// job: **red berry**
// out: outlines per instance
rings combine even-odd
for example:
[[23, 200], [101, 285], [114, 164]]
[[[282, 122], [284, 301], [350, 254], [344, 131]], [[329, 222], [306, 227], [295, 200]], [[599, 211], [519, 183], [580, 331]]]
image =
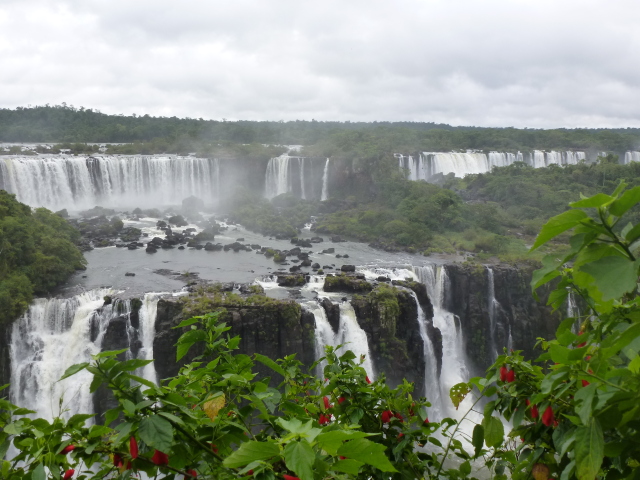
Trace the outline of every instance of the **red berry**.
[[545, 410], [542, 416], [542, 423], [546, 426], [550, 426], [554, 423], [555, 419], [552, 407], [548, 406]]
[[381, 419], [382, 423], [389, 423], [389, 422], [393, 416], [393, 412], [392, 412], [389, 410], [384, 410], [381, 415]]
[[123, 460], [121, 455], [116, 453], [113, 457], [113, 465], [118, 468], [122, 467], [123, 465]]
[[76, 446], [74, 445], [66, 445], [68, 446], [64, 447], [60, 453], [61, 454], [65, 455], [76, 449]]
[[63, 480], [67, 480], [71, 479], [75, 472], [75, 470], [73, 469], [69, 469], [65, 471], [63, 478]]
[[368, 376], [366, 376], [365, 379], [368, 384], [371, 384], [372, 383]]
[[[197, 473], [194, 469], [191, 469], [186, 471], [186, 473], [192, 478], [197, 478]], [[185, 478], [187, 478], [186, 475]]]
[[515, 374], [514, 370], [509, 370], [506, 376], [506, 380], [508, 383], [512, 383], [515, 379]]
[[591, 383], [586, 380], [582, 380], [581, 383], [582, 381], [582, 386], [585, 387], [586, 387]]
[[330, 404], [329, 399], [326, 395], [325, 397], [324, 395], [323, 400], [325, 408], [325, 409], [329, 409], [330, 408]]
[[430, 423], [428, 418], [426, 418], [423, 423], [424, 425], [428, 425]]
[[338, 399], [338, 403], [341, 404], [346, 400], [343, 396], [340, 396]]
[[133, 460], [138, 458], [138, 445], [136, 440], [135, 437], [131, 436], [130, 439], [130, 454]]
[[507, 367], [503, 365], [500, 369], [500, 381], [505, 382], [507, 379], [507, 375], [508, 371]]
[[284, 474], [283, 473], [283, 478], [286, 480], [300, 480], [299, 477], [295, 477], [290, 475]]

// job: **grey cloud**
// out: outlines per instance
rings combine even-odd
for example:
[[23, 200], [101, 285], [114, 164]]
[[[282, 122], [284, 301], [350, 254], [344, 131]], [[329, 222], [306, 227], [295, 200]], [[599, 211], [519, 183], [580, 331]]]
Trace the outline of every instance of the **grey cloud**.
[[636, 0], [568, 0], [561, 2], [546, 0], [448, 0], [346, 1], [240, 0], [229, 2], [125, 0], [70, 0], [53, 3], [45, 0], [4, 0], [0, 6], [0, 107], [65, 102], [110, 112], [236, 119], [405, 120], [446, 122], [465, 125], [550, 127], [557, 126], [640, 126], [640, 67], [636, 59], [640, 44], [640, 32], [634, 23], [640, 10]]

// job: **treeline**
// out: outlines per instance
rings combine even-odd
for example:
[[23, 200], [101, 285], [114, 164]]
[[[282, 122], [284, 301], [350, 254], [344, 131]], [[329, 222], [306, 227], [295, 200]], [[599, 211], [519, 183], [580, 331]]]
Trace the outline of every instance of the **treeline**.
[[84, 268], [86, 261], [73, 242], [79, 238], [79, 232], [64, 219], [44, 208], [32, 209], [16, 200], [14, 196], [0, 189], [0, 326], [13, 320], [26, 311], [34, 294], [42, 295], [48, 293], [53, 288], [65, 281], [75, 270]]
[[59, 106], [41, 106], [12, 109], [0, 109], [0, 142], [46, 142], [51, 143], [72, 142], [133, 143], [138, 146], [128, 148], [133, 153], [160, 153], [178, 151], [202, 152], [220, 143], [298, 145], [313, 146], [315, 152], [338, 151], [348, 154], [353, 147], [383, 147], [385, 153], [426, 151], [443, 151], [465, 149], [513, 151], [539, 149], [567, 149], [621, 152], [640, 148], [640, 129], [552, 129], [548, 130], [504, 128], [455, 127], [428, 122], [365, 122], [273, 121], [225, 121], [170, 117], [108, 115], [92, 109], [77, 108], [63, 104]]

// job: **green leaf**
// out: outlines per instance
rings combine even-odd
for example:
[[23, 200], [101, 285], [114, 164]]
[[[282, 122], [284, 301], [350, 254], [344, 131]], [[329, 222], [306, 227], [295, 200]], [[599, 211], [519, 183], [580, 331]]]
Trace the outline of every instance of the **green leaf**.
[[142, 440], [147, 444], [167, 454], [171, 448], [174, 433], [173, 428], [170, 422], [158, 415], [152, 415], [141, 420], [138, 431]]
[[637, 264], [629, 259], [618, 256], [608, 256], [582, 266], [580, 269], [593, 277], [595, 281], [596, 286], [603, 296], [603, 300], [617, 299], [636, 288], [637, 280]]
[[248, 464], [254, 461], [265, 460], [269, 459], [279, 454], [280, 450], [277, 444], [269, 442], [248, 441], [244, 443], [235, 451], [223, 461], [223, 465], [228, 468], [237, 468]]
[[487, 418], [483, 421], [484, 431], [484, 438], [485, 442], [488, 447], [495, 447], [501, 444], [503, 440], [504, 436], [504, 427], [502, 423], [498, 418], [492, 416]]
[[625, 240], [630, 243], [632, 243], [639, 238], [640, 238], [640, 223], [630, 229], [624, 236]]
[[32, 480], [46, 480], [46, 476], [44, 468], [44, 465], [41, 463], [39, 463], [32, 472], [31, 476]]
[[59, 380], [62, 380], [71, 376], [86, 368], [90, 364], [85, 362], [86, 363], [75, 364], [66, 369], [65, 373], [63, 375]]
[[478, 456], [483, 447], [484, 441], [484, 427], [480, 424], [476, 424], [473, 430], [472, 439], [472, 444], [475, 449], [475, 456]]
[[331, 470], [337, 471], [345, 473], [356, 476], [358, 475], [360, 467], [365, 464], [356, 460], [350, 459], [342, 460], [337, 462], [331, 466]]
[[592, 418], [588, 426], [578, 428], [576, 434], [575, 456], [576, 464], [576, 474], [579, 480], [593, 480], [596, 476], [602, 463], [604, 455], [604, 444], [603, 433], [600, 424], [596, 419]]
[[397, 471], [384, 453], [385, 446], [371, 441], [364, 438], [360, 438], [347, 442], [339, 448], [337, 454], [352, 459], [357, 460], [374, 467], [384, 472], [395, 472]]
[[316, 440], [323, 450], [332, 455], [337, 455], [338, 450], [346, 440], [352, 440], [369, 436], [378, 435], [358, 431], [342, 430], [335, 430], [318, 435]]
[[536, 240], [530, 251], [533, 251], [556, 236], [574, 227], [582, 220], [589, 217], [581, 210], [568, 210], [550, 219], [542, 228], [536, 239]]
[[263, 355], [256, 353], [254, 355], [256, 360], [271, 369], [278, 373], [285, 378], [286, 374], [285, 371], [273, 360]]
[[588, 422], [592, 416], [592, 408], [595, 397], [597, 387], [595, 384], [591, 384], [586, 387], [579, 389], [575, 395], [576, 408], [576, 412], [585, 426], [590, 423]]
[[468, 460], [461, 464], [459, 468], [461, 474], [462, 473], [465, 476], [463, 477], [468, 477], [471, 472], [471, 466]]
[[285, 462], [288, 468], [293, 471], [299, 476], [301, 480], [313, 480], [313, 471], [312, 466], [315, 460], [315, 454], [311, 447], [307, 441], [295, 441], [287, 444], [284, 450], [284, 454]]
[[194, 343], [201, 341], [206, 341], [208, 337], [206, 332], [203, 330], [190, 330], [183, 334], [179, 339], [176, 345], [176, 361], [179, 361], [189, 350]]
[[609, 212], [614, 215], [620, 217], [640, 201], [640, 186], [636, 186], [624, 192], [618, 199], [611, 203], [609, 207]]
[[449, 394], [452, 402], [457, 410], [460, 404], [466, 397], [471, 391], [471, 387], [466, 383], [459, 383], [451, 387]]
[[570, 203], [568, 204], [573, 208], [594, 208], [599, 207], [612, 200], [612, 197], [603, 193], [599, 193], [591, 197], [585, 198], [579, 201]]
[[200, 322], [202, 317], [196, 316], [197, 317], [192, 317], [188, 319], [186, 319], [181, 322], [177, 326], [173, 327], [175, 329], [190, 326], [196, 323]]

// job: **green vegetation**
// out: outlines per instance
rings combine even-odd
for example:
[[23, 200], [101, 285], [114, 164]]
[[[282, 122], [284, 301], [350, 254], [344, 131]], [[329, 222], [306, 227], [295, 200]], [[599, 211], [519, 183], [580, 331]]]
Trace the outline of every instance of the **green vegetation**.
[[[321, 480], [332, 478], [410, 479], [419, 478], [459, 480], [481, 478], [524, 480], [558, 478], [570, 480], [635, 479], [640, 465], [640, 307], [638, 292], [640, 225], [627, 224], [619, 234], [615, 232], [625, 214], [640, 203], [640, 185], [629, 190], [624, 183], [611, 195], [600, 193], [572, 204], [572, 208], [547, 221], [534, 243], [534, 250], [571, 229], [570, 251], [566, 256], [550, 255], [532, 280], [533, 290], [553, 280], [557, 285], [548, 303], [562, 309], [570, 291], [581, 297], [586, 308], [580, 318], [568, 318], [558, 327], [556, 339], [539, 341], [544, 352], [536, 361], [525, 361], [519, 352], [505, 352], [484, 376], [452, 386], [449, 397], [454, 406], [467, 409], [459, 420], [429, 421], [429, 400], [413, 397], [413, 386], [406, 382], [391, 390], [381, 377], [372, 383], [351, 351], [339, 357], [331, 347], [327, 348], [321, 377], [305, 373], [293, 356], [280, 360], [234, 354], [241, 339], [226, 334], [230, 329], [215, 312], [185, 320], [177, 328], [189, 328], [178, 340], [176, 361], [180, 361], [195, 344], [201, 354], [180, 370], [180, 374], [157, 385], [134, 374], [150, 360], [117, 361], [118, 352], [101, 352], [90, 362], [69, 367], [63, 379], [86, 369], [94, 375], [91, 392], [103, 386], [112, 392], [117, 405], [106, 413], [104, 424], [85, 425], [91, 415], [76, 414], [68, 420], [60, 416], [51, 421], [28, 418], [29, 412], [0, 399], [0, 452], [5, 453], [12, 444], [18, 456], [1, 462], [2, 478], [9, 480], [60, 478], [129, 478], [139, 472], [169, 478], [229, 479], [233, 478]], [[256, 360], [284, 379], [277, 389], [269, 387], [270, 378], [258, 378], [253, 372]], [[386, 286], [371, 294], [394, 310], [394, 291]], [[473, 429], [471, 436], [461, 433], [462, 425]], [[505, 433], [504, 420], [513, 426]], [[471, 422], [471, 411], [481, 418]]]
[[63, 282], [77, 269], [83, 269], [86, 262], [82, 254], [73, 243], [80, 234], [63, 218], [43, 208], [32, 211], [30, 207], [18, 202], [14, 196], [0, 189], [0, 325], [5, 325], [25, 312], [34, 294], [44, 294]]
[[372, 152], [406, 152], [466, 149], [515, 151], [536, 149], [589, 149], [618, 152], [635, 149], [640, 142], [640, 129], [561, 129], [547, 130], [504, 128], [454, 127], [443, 124], [408, 122], [376, 122], [260, 121], [224, 121], [167, 117], [108, 115], [92, 109], [77, 108], [63, 104], [59, 106], [38, 106], [30, 108], [0, 109], [0, 142], [69, 142], [133, 143], [135, 146], [123, 147], [123, 153], [159, 153], [171, 151], [196, 152], [226, 144], [243, 144], [302, 145], [313, 146], [310, 152], [326, 157], [331, 155], [352, 158], [369, 158]]

